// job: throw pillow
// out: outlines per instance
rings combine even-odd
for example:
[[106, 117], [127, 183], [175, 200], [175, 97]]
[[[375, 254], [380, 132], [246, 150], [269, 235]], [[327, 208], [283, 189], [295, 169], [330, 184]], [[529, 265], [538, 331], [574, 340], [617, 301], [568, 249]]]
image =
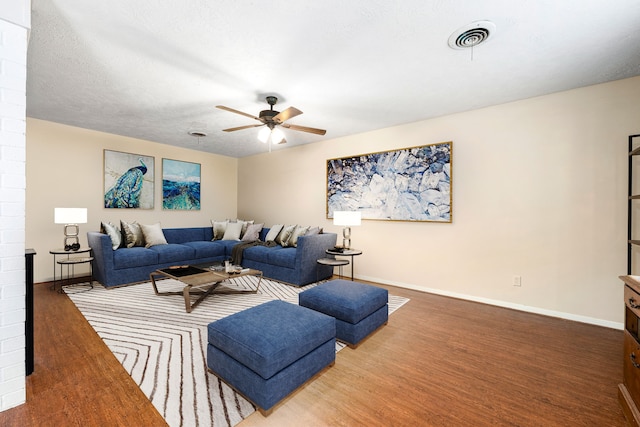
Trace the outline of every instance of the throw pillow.
[[253, 225], [254, 224], [254, 220], [249, 220], [247, 221], [239, 219], [236, 219], [236, 222], [241, 224], [242, 226], [240, 237], [242, 238], [246, 232], [249, 225]]
[[110, 222], [104, 223], [103, 221], [101, 224], [101, 232], [108, 235], [110, 237], [112, 245], [112, 249], [115, 250], [121, 246], [122, 242], [122, 235], [120, 230]]
[[265, 239], [266, 242], [273, 241], [275, 241], [276, 238], [279, 234], [283, 228], [283, 224], [274, 224], [270, 229], [268, 233], [266, 234]]
[[259, 240], [259, 234], [263, 227], [263, 224], [252, 224], [247, 227], [246, 231], [240, 240], [245, 241], [254, 241]]
[[227, 225], [229, 221], [228, 220], [222, 221], [217, 221], [211, 220], [213, 232], [213, 240], [221, 240], [223, 237], [226, 230]]
[[288, 241], [296, 226], [297, 225], [286, 225], [282, 230], [275, 239], [275, 242], [280, 245], [284, 247], [286, 247]]
[[309, 228], [309, 229], [305, 235], [309, 236], [311, 235], [322, 234], [323, 230], [323, 229], [317, 226], [315, 227]]
[[235, 222], [237, 223], [228, 223], [224, 234], [222, 240], [240, 240], [240, 237], [242, 229], [242, 225], [243, 224]]
[[168, 244], [162, 230], [160, 222], [152, 225], [148, 225], [140, 224], [141, 229], [144, 237], [145, 243], [145, 247], [148, 248], [152, 246], [160, 245], [164, 245]]
[[305, 235], [309, 229], [308, 225], [304, 227], [297, 225], [293, 231], [290, 237], [286, 243], [286, 246], [291, 247], [297, 247], [297, 242], [299, 237]]
[[124, 221], [121, 221], [121, 229], [123, 234], [124, 240], [124, 245], [129, 248], [136, 246], [144, 246], [144, 237], [141, 230], [140, 225], [136, 222], [128, 223]]

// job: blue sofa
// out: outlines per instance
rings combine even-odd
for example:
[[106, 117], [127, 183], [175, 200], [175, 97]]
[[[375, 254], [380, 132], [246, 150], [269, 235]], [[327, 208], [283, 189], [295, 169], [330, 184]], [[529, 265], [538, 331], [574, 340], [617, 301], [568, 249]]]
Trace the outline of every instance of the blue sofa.
[[[138, 247], [113, 249], [111, 240], [108, 235], [98, 232], [87, 232], [88, 244], [93, 253], [93, 278], [108, 287], [150, 280], [148, 275], [155, 270], [175, 265], [210, 263], [231, 259], [232, 249], [240, 241], [232, 240], [220, 240], [212, 241], [213, 235], [212, 227], [194, 227], [192, 228], [168, 228], [162, 230], [168, 245], [159, 245], [148, 248]], [[278, 245], [274, 247], [257, 246], [246, 248], [243, 253], [242, 267], [262, 270], [265, 277], [290, 284], [300, 286], [331, 277], [333, 271], [333, 267], [316, 264], [317, 259], [326, 257], [325, 250], [335, 246], [337, 236], [334, 232], [298, 237], [297, 247], [283, 247]], [[260, 234], [260, 240], [264, 240], [269, 228], [263, 228]]]

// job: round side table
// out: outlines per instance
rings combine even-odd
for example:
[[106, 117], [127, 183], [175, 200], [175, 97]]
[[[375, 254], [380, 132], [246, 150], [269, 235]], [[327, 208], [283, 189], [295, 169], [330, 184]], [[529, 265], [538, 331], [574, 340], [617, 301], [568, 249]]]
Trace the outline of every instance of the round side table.
[[[322, 258], [317, 260], [317, 264], [321, 265], [325, 265], [335, 267], [339, 267], [339, 275], [341, 279], [343, 276], [342, 271], [342, 267], [349, 264], [349, 261], [344, 259], [326, 258]], [[319, 278], [318, 271], [317, 269], [317, 278], [316, 282], [318, 282]]]
[[330, 249], [327, 249], [325, 252], [326, 254], [336, 256], [346, 256], [351, 257], [351, 281], [355, 280], [354, 279], [354, 262], [353, 257], [363, 254], [361, 250], [353, 249], [343, 249], [342, 251], [338, 251]]

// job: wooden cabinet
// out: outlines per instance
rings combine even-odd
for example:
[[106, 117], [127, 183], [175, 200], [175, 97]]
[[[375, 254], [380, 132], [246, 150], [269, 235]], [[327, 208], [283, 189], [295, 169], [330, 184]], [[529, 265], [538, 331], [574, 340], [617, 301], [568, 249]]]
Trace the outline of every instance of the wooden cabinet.
[[619, 399], [628, 422], [634, 426], [640, 426], [640, 413], [637, 408], [640, 407], [640, 337], [639, 333], [640, 319], [640, 276], [629, 276], [619, 276], [625, 284], [624, 293], [625, 307], [624, 332], [623, 377], [623, 383], [619, 385]]

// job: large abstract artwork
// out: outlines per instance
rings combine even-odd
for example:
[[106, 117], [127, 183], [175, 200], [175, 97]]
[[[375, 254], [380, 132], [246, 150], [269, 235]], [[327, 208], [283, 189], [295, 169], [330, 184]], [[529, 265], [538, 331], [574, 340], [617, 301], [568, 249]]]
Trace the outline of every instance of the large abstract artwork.
[[200, 210], [200, 196], [201, 164], [188, 162], [166, 159], [162, 159], [163, 195], [163, 209], [172, 210]]
[[452, 222], [452, 195], [451, 188], [452, 160], [452, 141], [435, 144], [327, 160], [327, 218], [333, 218], [333, 211], [360, 211], [362, 219], [414, 221]]
[[154, 205], [154, 157], [107, 150], [104, 150], [104, 208], [130, 208], [153, 209]]

